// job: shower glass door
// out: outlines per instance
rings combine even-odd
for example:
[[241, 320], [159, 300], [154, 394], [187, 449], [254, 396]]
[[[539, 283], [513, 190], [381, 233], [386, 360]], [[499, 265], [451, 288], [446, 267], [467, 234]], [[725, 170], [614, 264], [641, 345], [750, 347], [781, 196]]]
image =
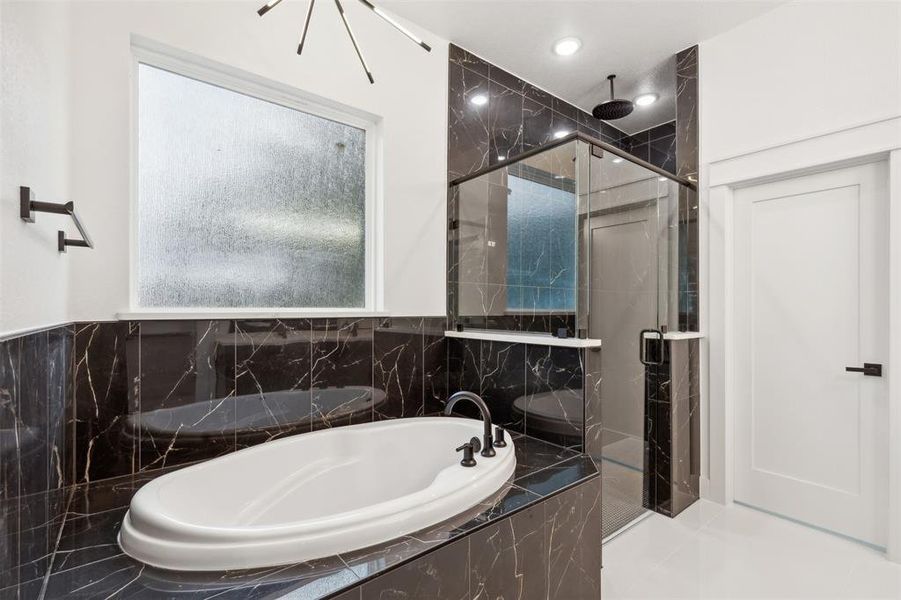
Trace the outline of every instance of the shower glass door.
[[606, 538], [645, 513], [659, 497], [655, 476], [670, 466], [664, 453], [655, 454], [647, 442], [651, 424], [667, 406], [656, 400], [656, 392], [668, 370], [663, 352], [662, 332], [678, 330], [678, 200], [680, 185], [653, 168], [607, 146], [601, 147], [586, 137], [576, 135], [451, 184], [451, 234], [449, 238], [448, 315], [452, 328], [471, 331], [488, 330], [601, 340], [600, 350], [595, 343], [576, 355], [582, 375], [582, 391], [553, 397], [545, 412], [535, 404], [528, 415], [526, 393], [520, 394], [510, 410], [524, 414], [527, 433], [573, 448], [584, 449], [601, 467], [603, 479], [603, 530]]
[[589, 335], [602, 340], [599, 438], [592, 453], [601, 466], [603, 481], [602, 530], [605, 538], [642, 516], [648, 509], [649, 486], [653, 485], [653, 478], [648, 476], [654, 462], [646, 441], [647, 409], [662, 351], [661, 331], [666, 331], [674, 305], [669, 296], [674, 271], [670, 259], [675, 217], [671, 210], [676, 204], [677, 184], [638, 164], [609, 152], [591, 147], [585, 194], [587, 214], [581, 239], [587, 248]]

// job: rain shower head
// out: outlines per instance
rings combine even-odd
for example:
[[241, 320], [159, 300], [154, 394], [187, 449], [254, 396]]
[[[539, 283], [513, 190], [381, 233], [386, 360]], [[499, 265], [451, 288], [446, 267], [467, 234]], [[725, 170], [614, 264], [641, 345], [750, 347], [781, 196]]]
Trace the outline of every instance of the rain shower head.
[[621, 99], [615, 99], [614, 94], [614, 80], [616, 75], [612, 74], [607, 76], [610, 86], [610, 100], [601, 103], [595, 106], [592, 111], [592, 115], [598, 119], [608, 121], [622, 118], [630, 114], [634, 110], [634, 105], [632, 101]]

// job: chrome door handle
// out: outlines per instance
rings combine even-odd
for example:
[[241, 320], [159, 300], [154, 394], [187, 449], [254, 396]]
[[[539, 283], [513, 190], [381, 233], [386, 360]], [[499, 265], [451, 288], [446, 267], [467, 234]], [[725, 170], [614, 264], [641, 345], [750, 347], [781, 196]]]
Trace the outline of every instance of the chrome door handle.
[[845, 367], [846, 372], [857, 372], [862, 373], [866, 376], [882, 377], [882, 365], [877, 363], [864, 363], [863, 367]]

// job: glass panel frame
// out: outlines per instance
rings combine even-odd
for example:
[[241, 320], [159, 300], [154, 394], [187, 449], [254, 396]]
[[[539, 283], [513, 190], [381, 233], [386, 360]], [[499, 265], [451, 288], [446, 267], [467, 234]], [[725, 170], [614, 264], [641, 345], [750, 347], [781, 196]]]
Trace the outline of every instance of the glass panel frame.
[[[657, 278], [656, 319], [647, 325], [666, 331], [679, 330], [679, 299], [680, 255], [679, 198], [692, 191], [689, 182], [618, 150], [613, 151], [609, 145], [581, 134], [571, 134], [564, 138], [513, 157], [498, 164], [450, 182], [451, 221], [448, 242], [448, 318], [450, 327], [514, 332], [558, 334], [560, 323], [567, 328], [567, 336], [590, 338], [590, 237], [580, 223], [591, 210], [591, 194], [583, 191], [592, 187], [591, 161], [603, 156], [622, 171], [631, 171], [632, 176], [624, 190], [633, 194], [637, 186], [658, 211], [653, 237], [660, 242], [657, 248]], [[505, 262], [507, 257], [495, 256], [509, 241], [496, 225], [499, 220], [506, 223], [509, 215], [503, 190], [509, 191], [509, 178], [537, 163], [543, 163], [549, 176], [566, 180], [574, 195], [577, 215], [575, 229], [576, 264], [575, 308], [565, 319], [545, 319], [542, 327], [530, 328], [514, 315], [504, 313], [502, 309], [508, 306], [509, 280], [497, 277], [485, 279], [484, 272]], [[574, 166], [566, 169], [566, 177], [547, 167], [564, 150]], [[532, 311], [530, 318], [537, 322], [540, 311]], [[497, 246], [497, 239], [503, 239], [504, 244]], [[563, 163], [557, 159], [557, 169]], [[481, 273], [473, 280], [473, 273]]]
[[[504, 321], [492, 320], [491, 310], [484, 310], [481, 319], [466, 319], [458, 309], [460, 268], [477, 272], [484, 267], [483, 257], [491, 218], [507, 218], [506, 211], [495, 210], [494, 201], [506, 203], [507, 174], [521, 163], [563, 148], [572, 148], [576, 219], [575, 245], [578, 288], [575, 321], [579, 336], [602, 340], [602, 346], [584, 351], [584, 450], [600, 464], [604, 479], [604, 538], [647, 512], [657, 484], [652, 472], [657, 459], [647, 439], [653, 410], [664, 410], [656, 400], [657, 386], [668, 368], [662, 343], [646, 343], [646, 339], [659, 339], [655, 332], [679, 331], [680, 319], [679, 309], [684, 242], [681, 215], [686, 199], [696, 194], [692, 183], [579, 133], [568, 137], [450, 183], [451, 220], [448, 259], [448, 315], [451, 326], [475, 329], [503, 329]], [[488, 192], [491, 184], [505, 193], [494, 197]], [[609, 496], [614, 486], [606, 478], [611, 477], [622, 485]], [[526, 333], [511, 327], [505, 330]]]
[[668, 331], [676, 328], [678, 321], [678, 227], [679, 183], [642, 165], [612, 153], [596, 152], [588, 170], [589, 248], [588, 253], [592, 309], [590, 313], [589, 335], [603, 341], [601, 356], [600, 431], [591, 455], [600, 462], [604, 485], [602, 536], [606, 539], [653, 508], [650, 504], [656, 479], [650, 471], [654, 466], [654, 450], [648, 442], [649, 419], [657, 421], [648, 413], [656, 407], [654, 385], [667, 365], [642, 364], [639, 354], [643, 351], [652, 364], [661, 345], [646, 344], [646, 330]]
[[[453, 220], [448, 260], [449, 314], [452, 321], [467, 328], [554, 334], [565, 328], [571, 338], [584, 326], [578, 322], [579, 287], [581, 283], [578, 266], [578, 151], [582, 142], [574, 140], [567, 144], [558, 145], [452, 186]], [[523, 251], [525, 239], [530, 241], [529, 252]]]

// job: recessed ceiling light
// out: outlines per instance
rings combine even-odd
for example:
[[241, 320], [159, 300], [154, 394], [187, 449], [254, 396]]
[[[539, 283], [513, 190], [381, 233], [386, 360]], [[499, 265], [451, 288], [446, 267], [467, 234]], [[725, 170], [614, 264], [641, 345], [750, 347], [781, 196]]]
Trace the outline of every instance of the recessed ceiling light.
[[581, 47], [582, 43], [578, 38], [572, 37], [568, 37], [560, 40], [555, 43], [553, 49], [554, 53], [560, 56], [569, 56], [575, 54]]
[[486, 94], [476, 94], [470, 98], [470, 102], [474, 105], [479, 106], [485, 105], [488, 101], [488, 98]]
[[654, 93], [645, 93], [647, 94], [642, 94], [636, 97], [634, 101], [639, 106], [647, 106], [657, 101], [658, 95]]
[[619, 157], [617, 157], [612, 159], [612, 163], [617, 164], [621, 163], [623, 162], [623, 158]]
[[557, 130], [553, 135], [554, 139], [559, 139], [564, 137], [570, 133], [569, 131], [565, 130]]

